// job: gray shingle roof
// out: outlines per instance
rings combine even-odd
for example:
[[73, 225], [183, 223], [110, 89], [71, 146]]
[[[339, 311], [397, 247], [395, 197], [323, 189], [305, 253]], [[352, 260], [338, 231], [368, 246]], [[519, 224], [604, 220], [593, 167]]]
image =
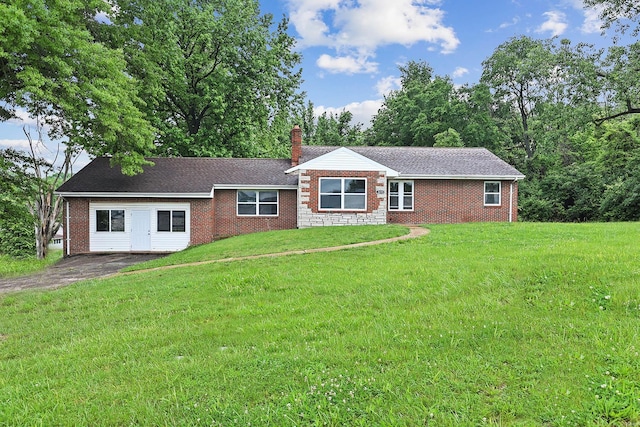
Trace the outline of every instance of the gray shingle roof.
[[[377, 146], [355, 146], [347, 148], [372, 160], [399, 172], [401, 176], [448, 177], [471, 177], [475, 176], [488, 177], [505, 177], [524, 178], [523, 174], [485, 148], [451, 148], [429, 147], [399, 147]], [[332, 151], [339, 147], [315, 146], [302, 146], [301, 164]]]
[[297, 177], [284, 174], [291, 165], [288, 159], [246, 159], [224, 158], [150, 158], [154, 166], [144, 166], [144, 172], [133, 177], [122, 175], [119, 167], [111, 167], [108, 158], [96, 158], [56, 190], [61, 193], [99, 193], [176, 194], [180, 193], [203, 194], [210, 193], [215, 185], [262, 186], [283, 186], [296, 185]]
[[[230, 187], [263, 186], [284, 187], [297, 185], [297, 176], [283, 173], [292, 166], [289, 159], [194, 158], [149, 158], [155, 165], [144, 167], [144, 172], [133, 177], [122, 175], [119, 167], [111, 167], [108, 158], [97, 158], [57, 189], [58, 193], [79, 193], [106, 194], [111, 193], [130, 194], [209, 194], [215, 186]], [[346, 148], [399, 172], [401, 177], [482, 177], [525, 178], [520, 172], [484, 148], [460, 148], [355, 146]], [[324, 146], [302, 146], [301, 164], [340, 148]]]

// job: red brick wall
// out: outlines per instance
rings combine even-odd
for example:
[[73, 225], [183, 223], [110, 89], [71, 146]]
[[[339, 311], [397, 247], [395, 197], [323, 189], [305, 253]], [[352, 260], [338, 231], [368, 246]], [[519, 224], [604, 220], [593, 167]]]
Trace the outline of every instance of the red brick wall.
[[[310, 177], [308, 193], [309, 199], [308, 206], [313, 213], [329, 213], [333, 212], [340, 213], [358, 212], [367, 213], [371, 213], [380, 208], [381, 199], [377, 197], [376, 190], [378, 178], [384, 178], [384, 174], [374, 171], [338, 171], [316, 170], [306, 170], [303, 174]], [[336, 178], [367, 178], [366, 186], [367, 196], [366, 211], [323, 210], [319, 210], [319, 191], [320, 187], [319, 178]]]
[[277, 217], [245, 216], [238, 216], [236, 206], [237, 194], [236, 190], [216, 190], [214, 195], [215, 205], [215, 228], [214, 237], [218, 238], [263, 231], [289, 229], [293, 229], [297, 227], [297, 190], [279, 190], [279, 214]]
[[191, 232], [190, 239], [190, 245], [197, 245], [210, 242], [213, 240], [215, 231], [215, 220], [214, 216], [215, 206], [215, 198], [213, 199], [194, 199], [190, 200], [191, 206], [191, 224], [190, 228]]
[[[511, 181], [502, 181], [501, 207], [485, 207], [483, 202], [484, 194], [484, 181], [454, 180], [415, 180], [414, 211], [409, 212], [395, 211], [387, 211], [387, 222], [392, 223], [405, 223], [410, 224], [509, 221], [509, 196]], [[269, 230], [293, 229], [297, 227], [297, 190], [279, 190], [279, 217], [252, 217], [236, 215], [236, 190], [217, 190], [214, 199], [152, 199], [148, 198], [128, 199], [93, 199], [102, 202], [108, 201], [114, 203], [191, 202], [191, 246], [210, 242], [217, 238]], [[91, 198], [67, 198], [69, 205], [69, 227], [67, 227], [67, 203], [64, 204], [64, 253], [67, 253], [67, 234], [71, 237], [69, 254], [89, 253], [89, 205]], [[318, 177], [367, 177], [367, 212], [369, 213], [380, 208], [381, 199], [377, 197], [375, 189], [380, 175], [375, 172], [306, 171], [311, 178], [309, 192], [309, 206], [313, 212], [318, 212]], [[517, 221], [518, 184], [513, 182], [513, 203], [512, 220]]]
[[[63, 250], [65, 255], [70, 254], [88, 253], [90, 248], [89, 235], [89, 199], [83, 198], [74, 198], [72, 199], [65, 199], [63, 215]], [[66, 249], [69, 245], [69, 251]], [[67, 205], [69, 209], [67, 213]], [[68, 236], [70, 237], [69, 243]]]
[[[458, 180], [414, 180], [414, 211], [407, 212], [399, 211], [387, 211], [388, 223], [420, 224], [441, 223], [484, 222], [509, 221], [509, 197], [511, 181], [502, 181], [501, 192], [501, 206], [484, 206], [484, 181]], [[513, 182], [513, 203], [512, 220], [517, 221], [517, 182]]]

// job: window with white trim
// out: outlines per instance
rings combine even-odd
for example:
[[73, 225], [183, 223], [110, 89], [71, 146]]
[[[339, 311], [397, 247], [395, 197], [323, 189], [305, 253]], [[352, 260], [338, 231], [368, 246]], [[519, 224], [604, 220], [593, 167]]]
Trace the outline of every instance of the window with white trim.
[[414, 181], [389, 181], [389, 210], [413, 210], [414, 196]]
[[121, 209], [115, 209], [113, 210], [106, 209], [102, 210], [96, 210], [96, 232], [125, 232], [125, 211]]
[[184, 210], [157, 210], [157, 232], [186, 232], [186, 214]]
[[278, 204], [279, 192], [276, 190], [237, 190], [237, 214], [240, 216], [278, 216]]
[[501, 206], [501, 181], [485, 181], [484, 184], [484, 206]]
[[325, 210], [366, 210], [366, 179], [362, 178], [320, 178], [320, 209]]

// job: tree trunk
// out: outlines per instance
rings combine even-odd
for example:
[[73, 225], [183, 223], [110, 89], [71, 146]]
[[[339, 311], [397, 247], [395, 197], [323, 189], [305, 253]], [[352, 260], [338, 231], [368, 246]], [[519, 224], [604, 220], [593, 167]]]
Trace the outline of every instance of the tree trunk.
[[48, 252], [48, 244], [60, 227], [59, 218], [61, 214], [62, 199], [54, 195], [55, 188], [66, 180], [71, 173], [72, 154], [70, 150], [65, 151], [62, 165], [58, 169], [54, 163], [49, 163], [37, 157], [35, 148], [35, 144], [43, 144], [41, 127], [37, 128], [39, 139], [34, 142], [28, 129], [24, 126], [23, 130], [29, 141], [31, 152], [31, 159], [36, 180], [36, 185], [34, 199], [29, 204], [29, 210], [35, 218], [35, 234], [37, 259], [44, 259]]

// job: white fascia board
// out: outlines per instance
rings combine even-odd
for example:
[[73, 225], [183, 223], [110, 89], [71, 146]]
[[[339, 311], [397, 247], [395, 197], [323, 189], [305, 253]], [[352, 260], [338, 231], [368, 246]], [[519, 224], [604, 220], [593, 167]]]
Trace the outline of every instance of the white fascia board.
[[296, 185], [264, 185], [226, 184], [217, 184], [213, 186], [215, 190], [229, 189], [234, 190], [234, 189], [249, 190], [253, 189], [258, 190], [295, 190], [299, 187]]
[[388, 167], [370, 159], [345, 147], [341, 147], [330, 152], [293, 167], [284, 172], [288, 174], [300, 170], [324, 170], [347, 171], [372, 171], [385, 172], [387, 176], [394, 177], [398, 175], [398, 172]]
[[524, 179], [525, 175], [501, 176], [477, 175], [407, 175], [403, 175], [401, 174], [394, 178], [401, 179], [430, 180], [482, 180], [505, 181], [518, 181]]
[[54, 194], [63, 197], [94, 198], [213, 198], [213, 189], [208, 193], [127, 193], [111, 192], [107, 193], [101, 192], [102, 193], [88, 192], [55, 192]]

